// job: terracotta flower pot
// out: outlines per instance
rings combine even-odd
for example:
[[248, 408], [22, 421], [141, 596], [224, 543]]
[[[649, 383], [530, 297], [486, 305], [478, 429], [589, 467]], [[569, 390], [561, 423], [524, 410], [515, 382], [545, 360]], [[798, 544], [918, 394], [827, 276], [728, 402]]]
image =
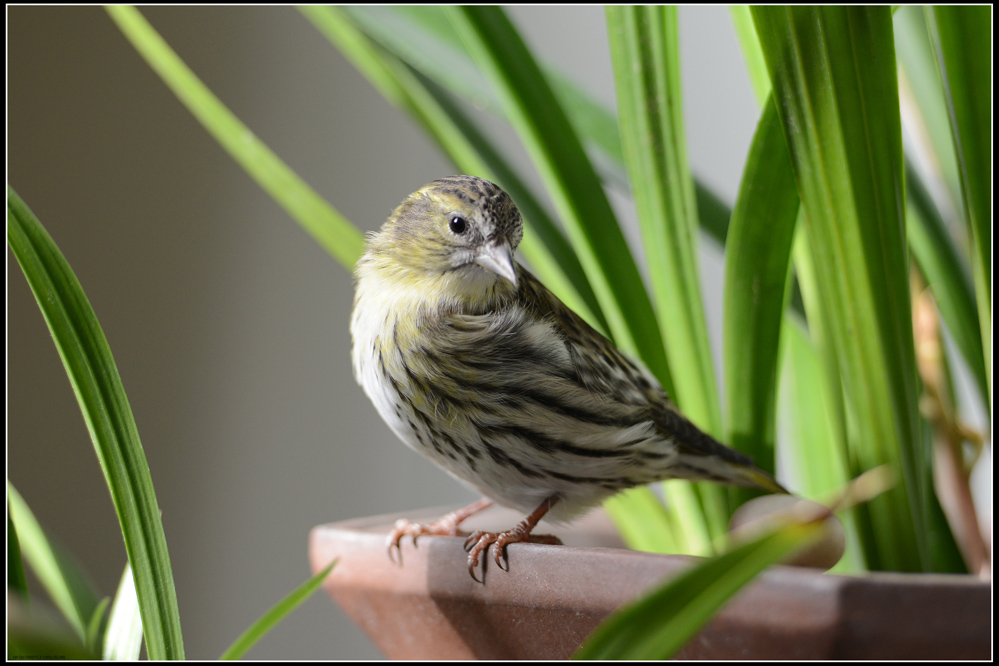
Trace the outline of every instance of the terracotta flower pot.
[[[572, 527], [554, 530], [566, 545], [512, 544], [508, 550], [510, 572], [500, 570], [488, 558], [483, 585], [468, 576], [462, 538], [422, 537], [416, 549], [408, 538], [403, 542], [401, 567], [388, 559], [384, 540], [398, 516], [380, 516], [318, 526], [310, 534], [311, 569], [318, 571], [336, 557], [340, 560], [324, 587], [389, 659], [568, 659], [592, 629], [612, 611], [658, 581], [691, 565], [691, 557], [643, 554], [623, 549], [609, 521], [597, 511]], [[764, 573], [732, 601], [678, 655], [684, 659], [989, 659], [991, 655], [991, 585], [966, 576], [877, 574], [861, 577], [830, 575], [806, 569], [778, 566]], [[514, 525], [523, 516], [495, 507], [463, 524], [463, 528], [500, 529]], [[449, 509], [407, 512], [407, 519], [431, 521]]]

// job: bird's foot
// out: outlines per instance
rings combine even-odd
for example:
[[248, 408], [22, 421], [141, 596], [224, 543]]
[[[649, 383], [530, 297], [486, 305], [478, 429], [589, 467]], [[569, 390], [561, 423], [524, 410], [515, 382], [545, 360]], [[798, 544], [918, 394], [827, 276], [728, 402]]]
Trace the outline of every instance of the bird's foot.
[[[401, 541], [404, 536], [411, 536], [415, 548], [417, 544], [418, 537], [426, 535], [451, 536], [459, 536], [458, 526], [462, 521], [492, 505], [492, 501], [484, 498], [472, 504], [447, 514], [434, 522], [425, 525], [411, 522], [406, 519], [399, 519], [388, 536], [386, 542], [389, 558], [394, 562], [402, 563], [401, 548]], [[398, 558], [393, 556], [393, 548], [398, 554]]]
[[477, 531], [469, 536], [465, 543], [465, 549], [468, 553], [468, 566], [470, 574], [477, 582], [483, 582], [475, 576], [475, 569], [479, 563], [479, 557], [491, 544], [495, 544], [494, 551], [494, 558], [499, 568], [509, 571], [508, 560], [506, 566], [502, 565], [507, 559], [505, 550], [506, 546], [512, 543], [526, 542], [553, 545], [563, 545], [560, 539], [553, 535], [518, 534], [518, 527], [501, 533]]
[[506, 546], [512, 543], [528, 542], [552, 545], [563, 545], [557, 537], [550, 535], [534, 535], [530, 533], [540, 520], [555, 503], [558, 498], [551, 498], [546, 500], [523, 521], [510, 530], [502, 532], [489, 532], [480, 530], [473, 533], [465, 540], [465, 549], [468, 553], [468, 566], [470, 575], [478, 582], [484, 582], [476, 577], [475, 570], [479, 563], [479, 557], [489, 546], [494, 544], [494, 558], [499, 568], [509, 571], [509, 563], [505, 568], [502, 563], [506, 559]]

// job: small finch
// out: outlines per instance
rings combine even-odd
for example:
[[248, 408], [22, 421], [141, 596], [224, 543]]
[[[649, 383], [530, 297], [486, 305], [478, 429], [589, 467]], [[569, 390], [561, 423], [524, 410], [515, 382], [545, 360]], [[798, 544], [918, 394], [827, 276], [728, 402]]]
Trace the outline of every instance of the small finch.
[[521, 215], [511, 198], [495, 184], [472, 176], [453, 176], [432, 182], [408, 197], [390, 216], [379, 232], [368, 235], [366, 251], [356, 268], [356, 292], [351, 322], [353, 372], [384, 420], [404, 442], [485, 498], [425, 526], [399, 520], [388, 539], [390, 557], [404, 535], [458, 535], [458, 523], [496, 502], [529, 514], [525, 520], [507, 532], [474, 532], [465, 543], [472, 578], [480, 556], [492, 543], [498, 567], [509, 543], [528, 541], [558, 543], [556, 538], [530, 534], [542, 516], [558, 522], [570, 521], [623, 489], [672, 478], [713, 481], [782, 493], [786, 491], [746, 456], [724, 446], [692, 424], [679, 411], [653, 376], [567, 307], [512, 256], [523, 235]]

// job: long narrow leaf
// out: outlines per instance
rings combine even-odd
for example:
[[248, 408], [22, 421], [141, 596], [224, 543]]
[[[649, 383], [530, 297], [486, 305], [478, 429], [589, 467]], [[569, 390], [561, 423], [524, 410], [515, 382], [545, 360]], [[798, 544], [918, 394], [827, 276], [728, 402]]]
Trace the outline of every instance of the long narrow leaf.
[[923, 8], [918, 6], [902, 6], [893, 16], [896, 55], [900, 66], [900, 98], [903, 116], [903, 125], [913, 143], [913, 150], [906, 152], [920, 168], [920, 172], [941, 183], [945, 187], [931, 191], [948, 218], [963, 218], [959, 178], [946, 102], [926, 24]]
[[184, 652], [173, 575], [154, 488], [135, 422], [108, 344], [94, 312], [71, 268], [51, 238], [20, 198], [8, 186], [8, 242], [24, 273], [45, 319], [76, 395], [116, 509], [123, 534], [127, 554], [132, 565], [146, 633], [147, 650], [151, 659], [183, 658]]
[[603, 506], [616, 525], [626, 545], [631, 549], [647, 552], [669, 554], [694, 552], [694, 546], [686, 539], [682, 526], [678, 524], [679, 511], [668, 511], [661, 501], [648, 486], [629, 489], [606, 500]]
[[861, 471], [885, 463], [901, 470], [903, 483], [863, 508], [869, 513], [876, 546], [875, 566], [900, 570], [920, 570], [928, 565], [925, 512], [927, 488], [923, 486], [927, 461], [919, 418], [904, 231], [904, 190], [899, 111], [890, 8], [860, 8], [754, 7], [752, 11], [772, 81], [774, 94], [807, 218], [816, 265], [831, 315], [826, 321], [840, 367], [851, 424], [855, 425], [851, 458]]
[[989, 401], [989, 393], [984, 354], [972, 279], [933, 201], [920, 180], [909, 177], [915, 172], [907, 168], [907, 236], [914, 255], [934, 295], [943, 318], [957, 346], [972, 372], [983, 402]]
[[927, 22], [944, 88], [951, 125], [969, 236], [972, 242], [972, 269], [974, 276], [989, 395], [987, 405], [991, 414], [992, 378], [991, 313], [992, 197], [992, 12], [991, 6], [969, 6], [961, 7], [940, 5], [926, 8]]
[[[666, 480], [661, 485], [666, 504], [677, 520], [673, 531], [679, 533], [674, 538], [678, 544], [683, 544], [686, 548], [669, 551], [674, 553], [706, 556], [715, 554], [714, 545], [719, 536], [720, 522], [725, 513], [725, 509], [716, 486], [712, 494], [702, 493], [702, 489], [709, 484], [694, 484], [680, 480]], [[712, 506], [705, 506], [702, 500], [706, 496], [711, 498]]]
[[[806, 421], [807, 430], [801, 429], [788, 458], [812, 463], [812, 447], [820, 447], [814, 457], [820, 467], [823, 461], [840, 460], [847, 466], [841, 474], [835, 468], [827, 465], [825, 474], [809, 469], [803, 471], [801, 492], [805, 492], [810, 480], [815, 481], [814, 488], [821, 489], [836, 487], [836, 482], [849, 477], [853, 468], [850, 462], [851, 450], [850, 437], [857, 435], [848, 428], [847, 408], [836, 351], [830, 336], [832, 327], [828, 322], [833, 317], [829, 300], [821, 297], [823, 289], [819, 277], [804, 209], [800, 208], [797, 229], [792, 251], [795, 269], [804, 309], [807, 314], [809, 340], [819, 362], [822, 386], [805, 386], [801, 389], [822, 392], [827, 420]], [[868, 559], [876, 560], [875, 539], [870, 522], [859, 508], [853, 508], [850, 517], [860, 536], [865, 568], [869, 568]], [[821, 426], [827, 428], [822, 434], [813, 431]], [[826, 478], [827, 486], [820, 483]]]
[[77, 561], [60, 546], [49, 538], [24, 500], [8, 480], [7, 489], [10, 517], [16, 529], [16, 535], [26, 562], [33, 571], [49, 596], [81, 640], [85, 640], [87, 626], [98, 604], [98, 595], [96, 589]]
[[19, 540], [16, 527], [13, 522], [9, 505], [10, 501], [8, 491], [7, 532], [7, 585], [8, 591], [26, 603], [29, 599], [29, 596]]
[[[978, 320], [971, 284], [958, 252], [942, 218], [926, 186], [915, 169], [907, 163], [906, 170], [907, 218], [906, 231], [911, 248], [940, 302], [943, 316], [977, 380], [984, 401], [988, 395]], [[935, 159], [942, 163], [936, 168], [947, 174], [953, 173], [955, 188], [957, 184], [957, 166], [947, 167], [955, 162], [949, 150], [941, 152], [940, 147], [950, 148], [950, 130], [947, 120], [947, 113], [935, 74], [935, 66], [921, 11], [914, 7], [902, 7], [894, 14], [895, 40], [901, 58], [914, 76], [910, 76], [911, 84], [917, 88], [915, 96], [936, 150]], [[732, 6], [730, 10], [751, 81], [761, 103], [770, 92], [770, 81], [748, 6]]]
[[[696, 253], [697, 213], [685, 147], [680, 89], [676, 8], [657, 6], [613, 6], [605, 9], [618, 99], [620, 130], [626, 163], [639, 220], [660, 330], [664, 336], [677, 404], [704, 430], [721, 438], [721, 414], [701, 294]], [[728, 517], [721, 488], [701, 484], [696, 490], [707, 517], [709, 536], [723, 534]], [[690, 521], [700, 513], [682, 514]], [[671, 492], [690, 492], [674, 487]]]
[[141, 615], [130, 565], [126, 564], [111, 610], [103, 646], [103, 656], [104, 660], [135, 661], [139, 658], [143, 633]]
[[958, 170], [947, 105], [922, 7], [901, 7], [894, 15], [896, 50], [900, 65], [900, 89], [904, 126], [913, 149], [907, 151], [906, 181], [907, 203], [907, 229], [910, 246], [935, 296], [942, 315], [977, 384], [983, 403], [990, 403], [989, 390], [973, 283], [968, 266], [968, 248], [959, 250], [944, 219], [961, 219], [964, 215]]
[[[794, 196], [798, 203], [796, 230], [797, 242], [792, 239], [795, 273], [802, 302], [794, 315], [786, 310], [780, 336], [784, 359], [779, 394], [783, 394], [784, 418], [777, 421], [791, 424], [791, 433], [785, 432], [781, 458], [790, 465], [788, 477], [793, 480], [795, 492], [805, 497], [817, 498], [835, 488], [843, 487], [849, 477], [844, 461], [847, 455], [846, 418], [843, 406], [840, 379], [835, 357], [823, 323], [827, 320], [811, 249], [803, 239], [806, 233], [801, 222], [804, 213], [796, 190]], [[750, 78], [765, 115], [775, 112], [766, 64], [749, 7], [737, 6], [730, 9]], [[857, 533], [856, 516], [848, 510], [843, 517], [848, 547], [845, 555], [835, 567], [839, 570], [861, 571], [865, 569], [865, 558]], [[725, 320], [726, 359], [732, 358], [737, 367], [756, 365], [755, 361], [747, 361], [744, 356], [756, 356], [756, 344], [751, 344], [740, 350], [727, 351], [729, 344], [737, 345], [741, 335], [735, 323]], [[759, 397], [748, 393], [740, 398], [729, 398], [729, 409], [742, 409], [744, 419], [760, 419], [758, 426], [763, 433], [767, 411], [753, 412], [756, 408], [747, 402]], [[726, 374], [726, 387], [736, 392], [750, 380]], [[807, 312], [811, 337], [807, 337], [796, 315]], [[790, 167], [790, 161], [774, 168], [778, 173]], [[728, 422], [732, 428], [739, 419], [734, 413]], [[761, 309], [769, 307], [761, 297]], [[731, 371], [726, 360], [726, 372]]]
[[336, 559], [326, 567], [290, 593], [269, 610], [241, 635], [221, 656], [220, 660], [233, 660], [238, 659], [250, 649], [259, 640], [318, 589], [336, 564]]
[[476, 60], [494, 85], [510, 121], [520, 136], [543, 180], [597, 296], [615, 341], [623, 350], [642, 359], [669, 392], [673, 387], [660, 331], [656, 325], [654, 312], [634, 261], [599, 180], [561, 106], [527, 48], [504, 12], [497, 6], [447, 7], [451, 17]]
[[729, 9], [731, 18], [754, 93], [760, 107], [765, 108], [771, 91], [771, 87], [766, 65], [752, 18], [749, 6], [745, 5], [731, 5]]
[[[914, 255], [936, 295], [941, 312], [976, 380], [983, 401], [989, 400], [977, 313], [970, 279], [952, 239], [918, 172], [906, 164], [906, 224], [907, 238]], [[956, 192], [957, 174], [952, 154], [940, 154], [940, 146], [950, 148], [950, 130], [930, 47], [921, 11], [914, 7], [902, 8], [894, 14], [895, 42], [908, 70], [916, 75], [909, 78], [934, 145], [936, 170], [952, 176]], [[770, 81], [764, 66], [762, 71], [753, 65], [764, 61], [753, 23], [744, 19], [750, 15], [748, 6], [731, 7], [733, 20], [754, 89], [758, 94], [770, 92]], [[803, 439], [793, 445], [808, 445], [807, 456], [814, 456], [817, 442], [833, 443], [831, 439], [820, 435]], [[801, 261], [810, 262], [808, 248], [799, 248], [799, 269], [806, 270]]]
[[[829, 496], [837, 489], [845, 487], [849, 479], [848, 466], [845, 460], [846, 449], [836, 440], [833, 409], [819, 356], [800, 320], [788, 313], [782, 328], [781, 344], [784, 349], [781, 370], [780, 394], [779, 398], [781, 422], [786, 428], [785, 436], [793, 443], [787, 447], [784, 459], [795, 482], [795, 492], [801, 496], [818, 501]], [[839, 515], [846, 535], [846, 547], [844, 555], [834, 567], [832, 571], [857, 573], [866, 570], [865, 560], [852, 511], [844, 511]]]
[[347, 269], [351, 270], [362, 252], [363, 238], [358, 229], [326, 202], [281, 160], [221, 103], [184, 63], [134, 7], [124, 6], [108, 6], [108, 13], [136, 49], [198, 120], [264, 190], [288, 212], [324, 249]]
[[721, 415], [702, 302], [696, 255], [697, 212], [685, 147], [680, 89], [676, 8], [659, 6], [610, 6], [606, 12], [616, 86], [624, 154], [640, 224], [660, 330], [664, 336], [678, 404], [694, 422], [717, 437], [721, 437]]
[[726, 243], [723, 338], [725, 384], [727, 393], [726, 412], [727, 441], [738, 449], [752, 456], [758, 466], [772, 473], [775, 469], [776, 407], [778, 355], [792, 244], [800, 202], [775, 105], [771, 99], [767, 104], [758, 125], [746, 164]]
[[[92, 614], [88, 624], [87, 629], [85, 644], [89, 650], [95, 653], [101, 652], [101, 647], [103, 640], [106, 627], [107, 611], [110, 601], [110, 597], [104, 597], [100, 601]], [[141, 640], [141, 633], [138, 640]]]
[[699, 564], [635, 602], [616, 612], [591, 634], [573, 659], [631, 660], [656, 660], [672, 658], [731, 597], [763, 570], [797, 549], [804, 547], [820, 534], [823, 526], [818, 522], [788, 524], [744, 545]]
[[8, 600], [7, 613], [7, 661], [54, 660], [75, 660], [79, 661], [99, 659], [100, 655], [90, 650], [79, 636], [45, 608], [35, 605], [29, 606], [18, 598]]
[[[385, 7], [366, 6], [345, 9], [367, 34], [442, 86], [479, 107], [490, 109], [499, 116], [503, 116], [503, 105], [486, 76], [481, 72], [464, 46], [459, 33], [448, 18], [445, 8], [434, 6], [409, 6]], [[622, 150], [614, 114], [553, 68], [541, 67], [574, 127], [600, 157], [598, 161], [602, 177], [609, 183], [627, 191], [628, 183], [624, 170]]]

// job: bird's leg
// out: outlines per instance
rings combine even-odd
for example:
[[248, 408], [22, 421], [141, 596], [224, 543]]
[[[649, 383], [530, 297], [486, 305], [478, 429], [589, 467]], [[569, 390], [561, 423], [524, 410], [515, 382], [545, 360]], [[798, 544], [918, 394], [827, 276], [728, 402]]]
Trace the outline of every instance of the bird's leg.
[[465, 543], [465, 549], [469, 552], [468, 559], [469, 571], [473, 579], [477, 580], [474, 571], [478, 564], [480, 554], [488, 548], [490, 544], [495, 544], [494, 555], [497, 565], [503, 570], [502, 559], [506, 557], [505, 549], [508, 544], [522, 542], [529, 542], [553, 545], [563, 545], [557, 537], [550, 535], [532, 535], [531, 532], [542, 518], [558, 501], [558, 496], [552, 496], [544, 500], [534, 511], [515, 527], [508, 531], [497, 533], [479, 530], [470, 535]]
[[393, 530], [388, 536], [386, 544], [388, 549], [389, 558], [394, 562], [393, 547], [399, 554], [399, 562], [401, 565], [401, 549], [400, 542], [403, 536], [408, 535], [412, 537], [415, 547], [419, 536], [426, 535], [458, 536], [458, 525], [467, 518], [486, 509], [494, 503], [485, 497], [474, 503], [452, 512], [429, 524], [425, 525], [412, 523], [405, 519], [400, 519], [396, 522]]

